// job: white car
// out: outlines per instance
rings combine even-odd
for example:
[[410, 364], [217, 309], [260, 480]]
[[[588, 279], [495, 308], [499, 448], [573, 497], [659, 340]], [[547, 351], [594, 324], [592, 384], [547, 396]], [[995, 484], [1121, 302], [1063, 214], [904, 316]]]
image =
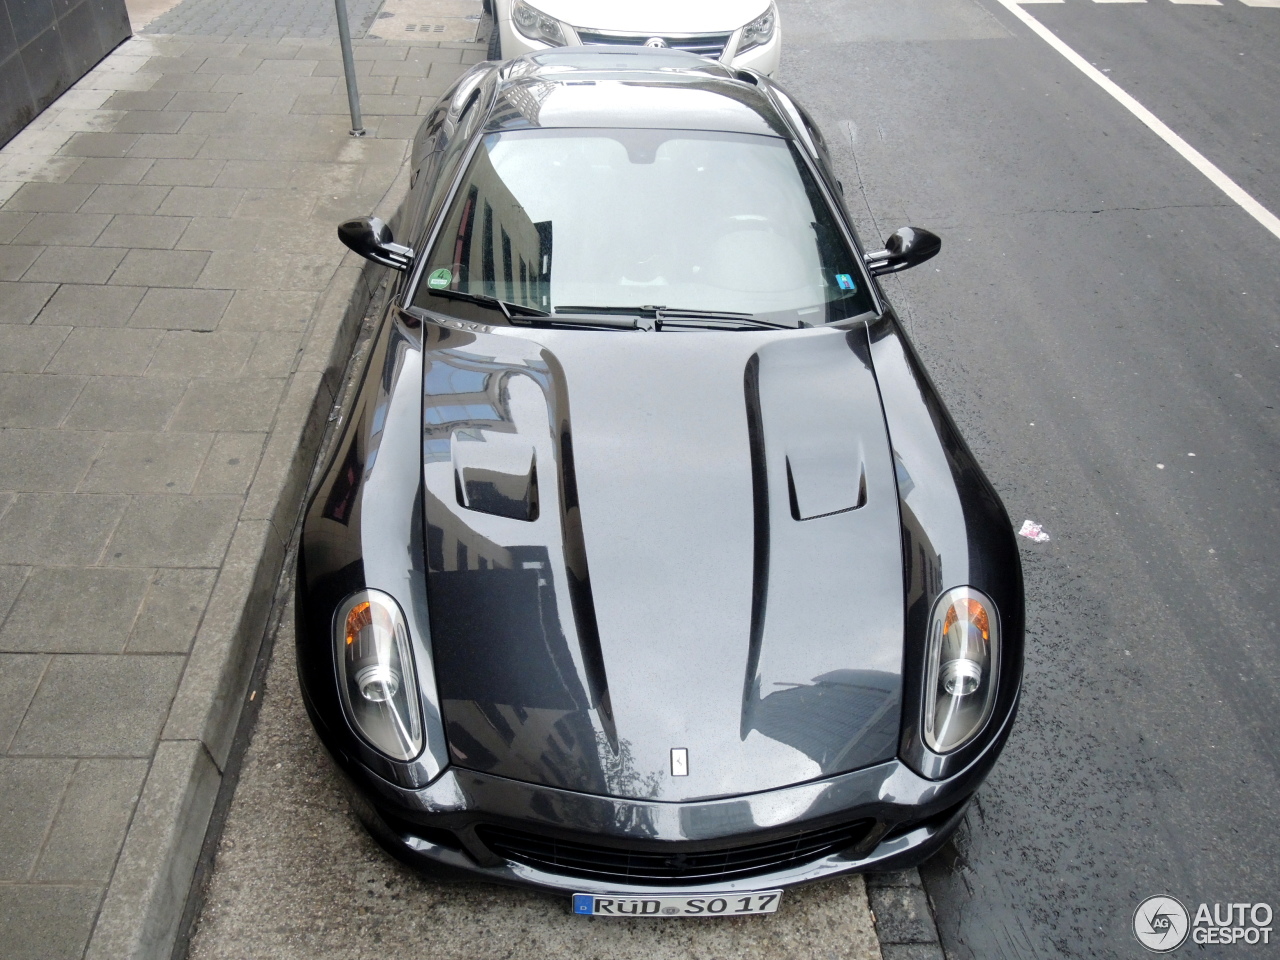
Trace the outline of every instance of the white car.
[[778, 68], [781, 42], [778, 12], [774, 0], [651, 0], [629, 3], [611, 3], [589, 0], [486, 0], [485, 9], [493, 14], [496, 26], [489, 43], [489, 59], [500, 60], [559, 46], [617, 44], [681, 49], [711, 58], [735, 68], [749, 68], [772, 77]]

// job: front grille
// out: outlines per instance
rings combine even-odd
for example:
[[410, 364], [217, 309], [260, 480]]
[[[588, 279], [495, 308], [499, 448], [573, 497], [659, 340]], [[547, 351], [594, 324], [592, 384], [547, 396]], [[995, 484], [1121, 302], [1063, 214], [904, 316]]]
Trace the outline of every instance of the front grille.
[[[720, 58], [731, 34], [710, 34], [681, 37], [663, 36], [661, 38], [669, 48], [681, 50], [714, 59]], [[594, 31], [578, 30], [578, 36], [583, 45], [617, 45], [642, 46], [656, 35], [632, 34], [617, 34]]]
[[693, 845], [674, 841], [664, 850], [630, 848], [578, 841], [568, 841], [495, 826], [480, 826], [476, 833], [492, 851], [503, 858], [556, 874], [595, 879], [659, 885], [672, 885], [734, 879], [807, 863], [845, 849], [864, 839], [875, 821], [864, 820], [796, 834], [783, 838], [716, 849], [688, 849]]

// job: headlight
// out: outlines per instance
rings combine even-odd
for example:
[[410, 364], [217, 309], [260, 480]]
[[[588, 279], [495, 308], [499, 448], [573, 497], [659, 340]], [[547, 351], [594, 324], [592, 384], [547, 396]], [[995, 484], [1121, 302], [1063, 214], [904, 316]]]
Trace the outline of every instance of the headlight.
[[776, 7], [771, 3], [767, 11], [749, 23], [743, 28], [741, 37], [737, 50], [739, 54], [755, 47], [767, 43], [773, 36], [775, 29], [777, 17]]
[[376, 749], [397, 760], [411, 760], [422, 751], [423, 741], [418, 694], [408, 631], [398, 604], [387, 594], [374, 590], [365, 590], [353, 594], [339, 608], [334, 624], [335, 649], [343, 705], [356, 730]]
[[515, 0], [512, 7], [512, 21], [517, 30], [524, 36], [534, 40], [541, 40], [556, 46], [563, 46], [566, 42], [561, 24], [557, 21], [521, 0]]
[[999, 620], [993, 601], [970, 586], [947, 590], [935, 603], [930, 621], [924, 700], [923, 736], [926, 746], [938, 753], [948, 753], [967, 743], [982, 730], [993, 709], [998, 678], [999, 648]]

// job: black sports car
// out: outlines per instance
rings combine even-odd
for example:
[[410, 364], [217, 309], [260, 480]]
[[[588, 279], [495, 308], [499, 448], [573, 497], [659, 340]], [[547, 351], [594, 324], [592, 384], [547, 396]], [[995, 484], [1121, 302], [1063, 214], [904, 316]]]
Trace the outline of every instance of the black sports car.
[[467, 71], [420, 126], [396, 242], [383, 222], [365, 217], [340, 226], [344, 243], [398, 272], [344, 427], [306, 512], [299, 559], [297, 644], [301, 686], [315, 729], [349, 779], [360, 818], [389, 851], [433, 874], [523, 883], [573, 894], [577, 912], [752, 913], [773, 910], [780, 888], [841, 873], [912, 865], [939, 848], [997, 757], [1013, 721], [1022, 675], [1023, 595], [1018, 553], [1006, 512], [954, 426], [874, 277], [927, 260], [941, 245], [928, 231], [902, 228], [878, 252], [864, 252], [844, 209], [821, 135], [801, 107], [767, 78], [678, 51], [606, 48], [557, 49]]

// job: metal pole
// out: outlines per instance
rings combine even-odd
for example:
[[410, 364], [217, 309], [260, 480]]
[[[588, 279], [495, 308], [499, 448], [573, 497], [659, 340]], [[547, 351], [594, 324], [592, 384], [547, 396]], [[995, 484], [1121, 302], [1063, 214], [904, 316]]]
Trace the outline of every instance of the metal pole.
[[351, 119], [351, 136], [363, 137], [366, 131], [363, 126], [356, 82], [347, 11], [345, 0], [335, 0], [336, 11]]

